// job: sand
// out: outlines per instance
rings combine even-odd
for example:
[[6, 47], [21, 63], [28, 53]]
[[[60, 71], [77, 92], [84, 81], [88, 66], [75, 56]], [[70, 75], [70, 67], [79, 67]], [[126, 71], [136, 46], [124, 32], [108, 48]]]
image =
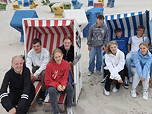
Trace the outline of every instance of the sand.
[[[125, 89], [122, 87], [118, 93], [111, 93], [111, 95], [107, 97], [108, 96], [103, 95], [103, 86], [100, 82], [102, 78], [103, 77], [96, 74], [90, 77], [87, 76], [88, 58], [88, 54], [86, 42], [86, 38], [82, 39], [82, 64], [83, 86], [81, 94], [77, 106], [73, 107], [74, 109], [75, 114], [152, 114], [152, 89], [149, 89], [149, 99], [146, 101], [142, 99], [142, 95], [141, 88], [140, 86], [138, 89], [139, 94], [137, 98], [131, 98], [130, 93], [130, 89]], [[4, 75], [6, 71], [10, 69], [10, 65], [11, 57], [15, 55], [24, 54], [24, 47], [23, 43], [19, 42], [20, 38], [20, 33], [18, 32], [14, 29], [10, 27], [10, 21], [13, 15], [14, 11], [15, 10], [12, 10], [11, 4], [9, 4], [6, 11], [0, 11], [0, 54], [1, 52], [0, 59], [0, 83], [1, 85], [2, 81]], [[109, 8], [105, 7], [104, 12], [104, 14], [109, 14], [124, 13], [137, 11], [152, 10], [152, 0], [116, 0], [114, 9]], [[47, 16], [45, 17], [50, 17], [49, 13], [50, 11], [48, 7], [44, 6], [39, 6], [36, 10], [38, 11], [38, 15], [42, 17]], [[39, 105], [38, 111], [31, 114], [45, 114], [45, 112], [43, 112], [43, 107]], [[2, 108], [4, 107], [0, 106], [0, 113], [3, 114], [9, 114]], [[87, 0], [80, 0], [85, 4], [85, 9], [87, 5]], [[107, 1], [105, 0], [105, 5]], [[70, 1], [68, 0], [63, 0], [66, 1]]]

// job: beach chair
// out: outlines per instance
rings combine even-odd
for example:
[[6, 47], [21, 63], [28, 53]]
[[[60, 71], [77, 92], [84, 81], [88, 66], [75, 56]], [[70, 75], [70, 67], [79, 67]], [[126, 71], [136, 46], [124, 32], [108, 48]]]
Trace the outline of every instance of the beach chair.
[[91, 6], [93, 6], [93, 0], [88, 0], [88, 7]]

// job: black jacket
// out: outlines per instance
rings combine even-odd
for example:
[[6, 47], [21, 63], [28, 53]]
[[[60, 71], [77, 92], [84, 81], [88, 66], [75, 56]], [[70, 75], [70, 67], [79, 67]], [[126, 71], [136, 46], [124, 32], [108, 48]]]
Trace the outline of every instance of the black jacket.
[[[15, 95], [18, 100], [18, 102], [17, 106], [20, 107], [24, 104], [25, 106], [25, 104], [29, 99], [29, 97], [34, 90], [35, 92], [35, 90], [30, 78], [30, 72], [28, 68], [24, 67], [23, 70], [22, 74], [17, 74], [13, 69], [12, 67], [7, 73], [6, 73], [4, 78], [2, 84], [0, 91], [0, 96], [1, 102], [4, 108], [8, 111], [12, 108], [15, 107], [13, 101], [11, 101], [10, 96], [13, 95], [13, 96]], [[9, 86], [9, 93], [7, 90]]]
[[72, 44], [69, 50], [67, 52], [65, 49], [63, 45], [60, 47], [58, 48], [61, 49], [63, 53], [64, 54], [63, 59], [68, 61], [69, 62], [73, 62], [74, 58], [74, 46]]

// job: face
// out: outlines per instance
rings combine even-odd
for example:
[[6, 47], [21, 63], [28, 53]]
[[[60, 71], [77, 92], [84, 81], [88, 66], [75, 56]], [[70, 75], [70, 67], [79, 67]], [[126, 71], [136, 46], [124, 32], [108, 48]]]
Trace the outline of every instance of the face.
[[146, 55], [148, 51], [148, 48], [146, 46], [142, 45], [140, 45], [140, 50], [142, 55]]
[[110, 49], [112, 53], [112, 54], [116, 54], [118, 46], [114, 44], [113, 43], [110, 47]]
[[40, 43], [35, 43], [37, 44], [33, 44], [33, 48], [36, 53], [40, 53], [41, 51], [41, 47]]
[[138, 36], [141, 37], [142, 37], [144, 33], [144, 29], [138, 28], [137, 33]]
[[97, 19], [97, 24], [99, 24], [99, 25], [103, 23], [103, 19]]
[[72, 43], [70, 39], [65, 39], [63, 43], [65, 49], [68, 50], [69, 50], [72, 44]]
[[122, 35], [122, 32], [116, 32], [116, 36], [119, 37], [123, 36]]
[[19, 58], [15, 58], [12, 62], [12, 66], [15, 72], [17, 73], [21, 73], [23, 69], [24, 60], [23, 59], [18, 57]]
[[63, 58], [63, 54], [59, 52], [56, 52], [54, 55], [54, 59], [57, 64], [61, 64], [62, 58]]

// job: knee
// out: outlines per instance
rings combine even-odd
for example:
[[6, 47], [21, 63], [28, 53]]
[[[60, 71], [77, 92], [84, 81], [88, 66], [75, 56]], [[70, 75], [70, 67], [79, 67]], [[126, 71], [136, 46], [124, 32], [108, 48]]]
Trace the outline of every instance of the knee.
[[56, 94], [56, 90], [57, 92], [56, 88], [52, 87], [50, 87], [48, 88], [48, 92], [51, 96], [52, 95]]

